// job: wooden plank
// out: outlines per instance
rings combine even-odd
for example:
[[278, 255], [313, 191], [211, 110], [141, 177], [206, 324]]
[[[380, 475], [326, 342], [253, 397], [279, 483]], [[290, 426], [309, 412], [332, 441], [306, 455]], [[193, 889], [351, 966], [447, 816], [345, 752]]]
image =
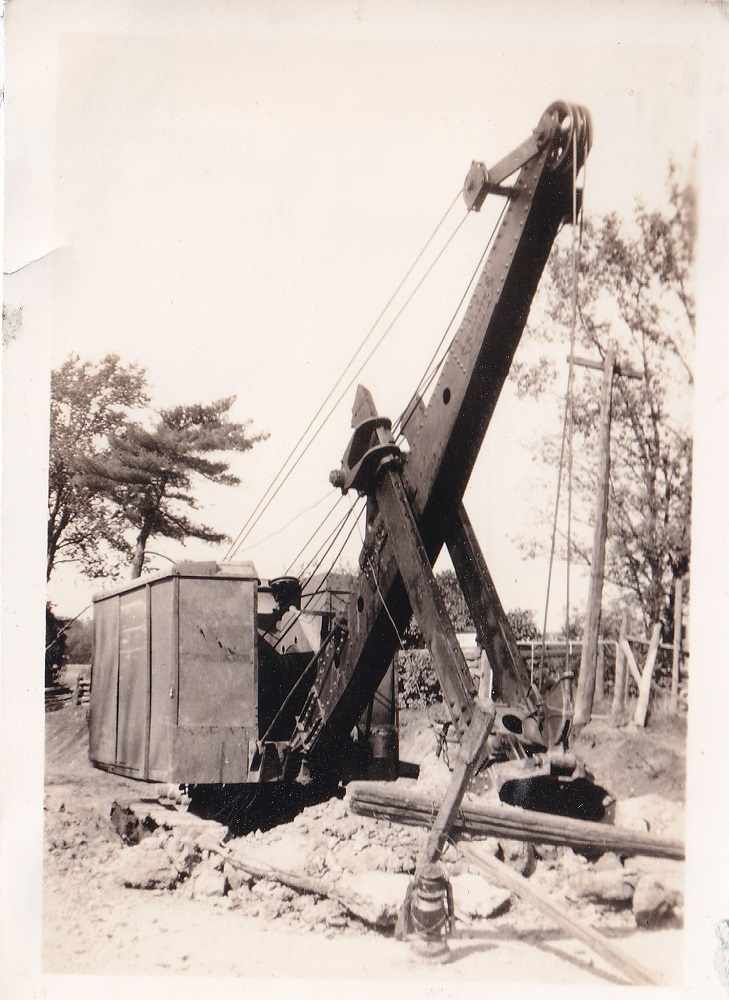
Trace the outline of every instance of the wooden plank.
[[615, 671], [614, 690], [612, 708], [612, 717], [614, 722], [622, 723], [625, 712], [625, 703], [627, 691], [626, 656], [622, 644], [625, 640], [627, 629], [627, 614], [623, 613], [620, 626], [619, 639], [616, 645]]
[[680, 669], [683, 610], [683, 578], [678, 578], [675, 583], [674, 616], [674, 628], [672, 658], [671, 692], [670, 701], [670, 712], [674, 715], [678, 713], [678, 693]]
[[[462, 805], [452, 827], [453, 837], [471, 836], [478, 837], [495, 836], [535, 843], [543, 843], [616, 852], [626, 856], [639, 855], [681, 860], [685, 857], [684, 845], [679, 841], [600, 823], [526, 810], [501, 803], [468, 802]], [[411, 825], [431, 826], [439, 804], [427, 795], [379, 783], [351, 782], [347, 789], [347, 805], [352, 812]]]
[[205, 848], [223, 857], [228, 864], [237, 869], [245, 872], [257, 879], [274, 881], [292, 888], [296, 891], [332, 899], [341, 905], [346, 911], [373, 926], [384, 926], [392, 923], [391, 908], [382, 905], [381, 901], [361, 893], [356, 893], [328, 880], [304, 876], [255, 861], [229, 848], [206, 842]]
[[635, 724], [644, 727], [646, 721], [651, 689], [651, 681], [656, 661], [661, 633], [661, 623], [656, 623], [653, 628], [650, 645], [648, 651], [639, 686], [639, 695], [634, 718]]
[[459, 849], [465, 858], [484, 870], [489, 877], [550, 917], [571, 936], [586, 944], [615, 970], [637, 984], [654, 985], [664, 985], [663, 979], [634, 959], [627, 953], [581, 921], [576, 921], [561, 908], [550, 901], [521, 875], [472, 846], [460, 844]]
[[620, 645], [625, 655], [627, 665], [634, 680], [640, 690], [641, 678], [641, 673], [639, 669], [634, 655], [626, 638], [621, 640]]
[[417, 863], [418, 871], [425, 865], [439, 860], [462, 802], [463, 797], [483, 757], [484, 746], [492, 729], [497, 714], [490, 702], [486, 711], [476, 706], [472, 720], [464, 740], [459, 759], [456, 763], [452, 777], [434, 822], [423, 852]]

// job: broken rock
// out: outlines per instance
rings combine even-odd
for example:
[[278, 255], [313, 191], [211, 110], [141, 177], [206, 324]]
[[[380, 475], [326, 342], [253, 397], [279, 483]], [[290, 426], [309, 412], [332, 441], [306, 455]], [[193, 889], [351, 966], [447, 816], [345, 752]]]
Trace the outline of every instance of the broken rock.
[[660, 836], [681, 839], [683, 835], [684, 821], [684, 810], [680, 803], [668, 800], [657, 794], [647, 794], [647, 795], [620, 800], [615, 805], [615, 825], [631, 830], [649, 832]]
[[139, 889], [173, 889], [179, 878], [178, 871], [168, 864], [166, 856], [135, 846], [122, 851], [116, 862], [116, 874], [123, 887]]
[[223, 873], [226, 878], [229, 890], [235, 892], [244, 887], [250, 889], [253, 883], [253, 878], [230, 864], [226, 862], [223, 868]]
[[191, 876], [191, 893], [193, 898], [201, 898], [222, 897], [226, 891], [226, 876], [218, 870], [205, 867], [201, 867]]
[[158, 825], [149, 814], [134, 808], [133, 804], [117, 800], [111, 805], [110, 820], [112, 826], [125, 844], [136, 845], [142, 840], [156, 830]]
[[664, 885], [656, 879], [650, 876], [643, 876], [637, 881], [633, 898], [633, 911], [637, 925], [644, 928], [650, 928], [660, 926], [673, 916], [677, 900], [674, 893], [666, 889]]
[[343, 876], [337, 880], [336, 888], [340, 898], [355, 901], [357, 905], [349, 910], [370, 924], [382, 927], [395, 925], [400, 908], [404, 900], [410, 880], [409, 875], [378, 871]]
[[594, 902], [616, 906], [627, 905], [632, 900], [634, 892], [634, 886], [621, 868], [599, 871], [586, 871], [570, 880], [567, 894], [569, 898], [577, 900], [584, 899]]
[[506, 909], [511, 899], [511, 892], [507, 889], [494, 886], [482, 877], [477, 875], [467, 873], [453, 876], [451, 880], [456, 916], [462, 915], [479, 918], [490, 918], [502, 912]]

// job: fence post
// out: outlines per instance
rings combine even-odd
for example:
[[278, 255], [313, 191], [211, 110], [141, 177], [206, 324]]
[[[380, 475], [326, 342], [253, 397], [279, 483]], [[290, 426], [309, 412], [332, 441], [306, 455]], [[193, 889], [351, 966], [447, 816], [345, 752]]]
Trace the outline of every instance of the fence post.
[[678, 693], [682, 637], [682, 627], [683, 579], [679, 578], [675, 581], [674, 626], [670, 706], [670, 714], [678, 714]]
[[604, 701], [605, 693], [605, 669], [604, 642], [598, 638], [597, 651], [596, 676], [595, 687], [595, 703], [600, 704]]
[[653, 628], [649, 647], [640, 680], [638, 701], [636, 707], [634, 721], [636, 725], [645, 726], [650, 695], [651, 683], [661, 637], [661, 623], [656, 623]]
[[614, 690], [612, 708], [612, 718], [614, 723], [621, 724], [624, 720], [626, 708], [627, 681], [626, 660], [623, 643], [627, 635], [627, 615], [624, 611], [621, 620], [619, 638], [616, 645], [615, 658], [615, 669]]

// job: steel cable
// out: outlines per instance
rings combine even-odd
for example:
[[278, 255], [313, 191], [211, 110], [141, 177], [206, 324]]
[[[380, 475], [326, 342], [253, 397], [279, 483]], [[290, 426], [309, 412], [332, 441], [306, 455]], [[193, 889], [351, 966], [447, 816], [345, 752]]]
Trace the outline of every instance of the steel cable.
[[[272, 501], [288, 478], [340, 401], [336, 403], [294, 464], [274, 491], [274, 486], [313, 426], [357, 357], [375, 330], [377, 326], [425, 253], [455, 205], [461, 194], [460, 190], [456, 195], [419, 253], [372, 325], [347, 365], [287, 456], [278, 472], [234, 540], [225, 556], [224, 561], [231, 559]], [[436, 263], [453, 237], [452, 235], [436, 258]], [[362, 371], [363, 364], [355, 374], [354, 379]], [[371, 358], [369, 354], [364, 364]], [[386, 332], [392, 328], [391, 323]], [[382, 342], [382, 337], [376, 347]], [[351, 380], [346, 389], [351, 386]], [[422, 280], [416, 288], [420, 287]]]
[[[448, 354], [447, 349], [435, 364], [438, 353], [446, 340], [451, 329], [484, 264], [507, 207], [505, 202], [478, 262], [468, 282], [461, 298], [438, 344], [432, 354], [419, 383], [409, 403], [396, 420], [393, 426], [400, 427], [397, 437], [401, 438], [415, 411], [412, 407], [413, 401], [428, 390]], [[410, 410], [409, 416], [404, 420], [406, 413]]]
[[580, 243], [576, 244], [575, 239], [577, 206], [576, 181], [576, 129], [574, 143], [575, 142], [572, 184], [572, 215], [573, 231], [572, 254], [572, 305], [569, 364], [558, 469], [557, 486], [549, 560], [539, 666], [538, 686], [541, 691], [543, 679], [546, 644], [547, 623], [556, 540], [558, 518], [564, 465], [565, 448], [569, 429], [570, 441], [569, 448], [570, 454], [568, 478], [567, 588], [566, 633], [566, 663], [569, 670], [569, 580], [571, 533], [571, 490], [572, 463], [571, 458], [572, 446], [571, 442], [573, 418], [572, 413], [572, 402], [574, 367], [573, 361], [576, 332], [578, 263], [584, 213], [584, 181], [583, 185], [583, 197], [580, 209]]

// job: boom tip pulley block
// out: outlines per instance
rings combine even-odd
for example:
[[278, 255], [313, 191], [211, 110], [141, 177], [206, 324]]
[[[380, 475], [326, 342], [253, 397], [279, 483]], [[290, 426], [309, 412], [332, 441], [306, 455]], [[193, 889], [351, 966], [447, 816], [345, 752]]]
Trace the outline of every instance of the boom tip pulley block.
[[557, 100], [545, 111], [531, 136], [489, 170], [483, 162], [473, 161], [464, 183], [463, 195], [467, 210], [479, 211], [487, 195], [493, 193], [511, 197], [515, 197], [515, 189], [502, 184], [506, 179], [549, 145], [550, 149], [547, 164], [548, 171], [561, 172], [573, 169], [578, 174], [592, 145], [592, 126], [589, 112], [579, 105]]

